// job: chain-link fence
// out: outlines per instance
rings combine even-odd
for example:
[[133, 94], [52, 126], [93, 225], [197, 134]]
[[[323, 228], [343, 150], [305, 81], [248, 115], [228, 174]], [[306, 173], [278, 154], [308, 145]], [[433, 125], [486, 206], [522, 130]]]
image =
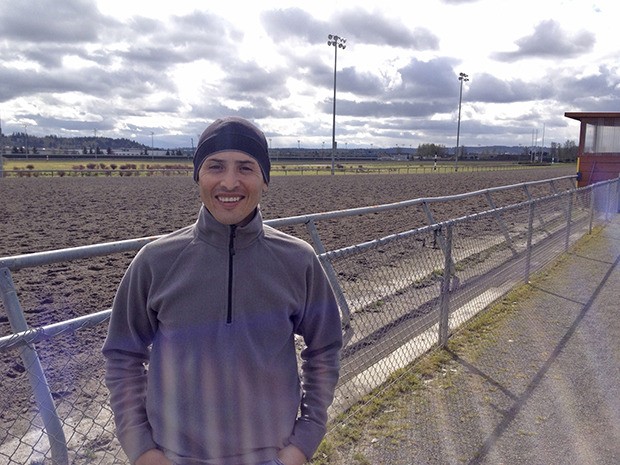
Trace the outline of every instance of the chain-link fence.
[[[393, 205], [266, 221], [276, 227], [304, 224], [334, 288], [342, 313], [346, 344], [343, 350], [341, 377], [331, 411], [333, 415], [355, 409], [356, 402], [389, 379], [391, 374], [408, 365], [433, 348], [444, 344], [455, 329], [568, 248], [576, 240], [618, 210], [619, 179], [579, 189], [572, 188], [537, 197], [529, 194], [534, 186], [518, 186], [528, 194], [524, 201], [499, 207], [488, 197], [490, 208], [458, 218], [435, 223], [427, 202], [413, 201]], [[99, 349], [110, 310], [31, 329], [25, 321], [11, 272], [24, 268], [138, 249], [154, 237], [134, 240], [0, 259], [0, 289], [2, 301], [14, 334], [0, 338], [1, 362], [10, 367], [9, 375], [0, 381], [0, 462], [10, 464], [126, 464], [126, 459], [115, 438], [114, 425], [103, 380], [103, 361]], [[407, 231], [401, 231], [362, 243], [325, 251], [317, 225], [322, 221], [347, 221], [356, 216], [406, 208], [412, 205], [424, 207], [430, 224]], [[489, 190], [477, 195], [488, 196]]]

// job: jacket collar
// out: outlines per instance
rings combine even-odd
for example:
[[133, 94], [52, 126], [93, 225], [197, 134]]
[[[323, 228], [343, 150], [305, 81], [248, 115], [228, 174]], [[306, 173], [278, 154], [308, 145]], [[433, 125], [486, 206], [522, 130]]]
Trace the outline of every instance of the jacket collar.
[[[230, 236], [233, 226], [223, 224], [217, 221], [207, 209], [203, 205], [200, 209], [195, 229], [197, 238], [217, 247], [229, 247]], [[263, 235], [263, 222], [261, 213], [259, 208], [257, 207], [254, 217], [248, 224], [242, 227], [235, 226], [235, 248], [242, 248], [247, 246]]]

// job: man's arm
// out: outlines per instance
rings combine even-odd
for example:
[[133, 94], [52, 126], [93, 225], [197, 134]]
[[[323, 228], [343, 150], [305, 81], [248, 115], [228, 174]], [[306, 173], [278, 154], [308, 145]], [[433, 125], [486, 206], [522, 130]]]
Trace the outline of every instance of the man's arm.
[[110, 393], [110, 405], [114, 413], [117, 436], [131, 463], [135, 463], [138, 458], [145, 452], [156, 447], [152, 435], [146, 412], [146, 401], [147, 379], [146, 365], [149, 359], [149, 346], [156, 330], [156, 321], [147, 308], [149, 284], [151, 280], [148, 267], [135, 258], [123, 277], [114, 300], [107, 338], [102, 349], [106, 361], [105, 381]]
[[292, 434], [289, 439], [291, 444], [301, 450], [309, 461], [326, 433], [327, 411], [332, 402], [339, 375], [340, 365], [340, 352], [343, 342], [339, 309], [331, 286], [317, 257], [307, 275], [307, 293], [304, 314], [297, 332], [303, 336], [306, 346], [301, 353], [302, 363], [301, 367], [302, 395], [300, 407], [300, 415], [297, 420]]

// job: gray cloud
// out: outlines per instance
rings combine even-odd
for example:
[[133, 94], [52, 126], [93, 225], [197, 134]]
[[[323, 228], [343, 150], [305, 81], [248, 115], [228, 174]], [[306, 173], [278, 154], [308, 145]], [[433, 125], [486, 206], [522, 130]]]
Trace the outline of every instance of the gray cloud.
[[570, 33], [562, 29], [561, 25], [557, 22], [553, 20], [546, 20], [537, 25], [533, 34], [522, 38], [515, 42], [518, 47], [517, 51], [507, 52], [500, 52], [493, 54], [494, 58], [500, 61], [507, 61], [509, 62], [531, 57], [542, 58], [548, 57], [555, 58], [563, 58], [579, 56], [591, 50], [595, 43], [595, 37], [594, 33], [586, 31], [579, 31], [574, 33]]
[[293, 46], [286, 41], [294, 38], [307, 43], [322, 43], [326, 38], [329, 28], [326, 22], [317, 20], [305, 11], [299, 8], [289, 8], [285, 9], [272, 10], [262, 13], [261, 20], [267, 33], [276, 44], [280, 44], [285, 48]]
[[430, 30], [421, 27], [411, 30], [400, 21], [387, 17], [378, 10], [371, 12], [360, 10], [348, 10], [339, 13], [334, 19], [335, 23], [340, 25], [342, 35], [349, 39], [353, 39], [356, 43], [407, 48], [418, 50], [438, 50], [439, 40]]
[[533, 101], [552, 97], [552, 87], [549, 82], [543, 83], [530, 83], [518, 78], [509, 81], [505, 80], [499, 79], [487, 73], [482, 73], [475, 78], [467, 87], [467, 99], [472, 101], [488, 103], [509, 103]]
[[413, 58], [408, 65], [399, 70], [402, 80], [402, 86], [393, 93], [393, 97], [431, 99], [435, 100], [448, 98], [452, 99], [456, 96], [457, 88], [457, 75], [454, 70], [454, 66], [457, 62], [450, 58], [439, 58], [427, 61], [423, 61]]
[[71, 44], [77, 41], [84, 42], [96, 41], [97, 37], [97, 28], [106, 27], [114, 21], [101, 15], [92, 1], [88, 0], [64, 0], [60, 2], [52, 0], [40, 0], [35, 2], [22, 1], [18, 2], [1, 2], [0, 7], [0, 33], [4, 39], [18, 40], [26, 43], [37, 44], [48, 42]]

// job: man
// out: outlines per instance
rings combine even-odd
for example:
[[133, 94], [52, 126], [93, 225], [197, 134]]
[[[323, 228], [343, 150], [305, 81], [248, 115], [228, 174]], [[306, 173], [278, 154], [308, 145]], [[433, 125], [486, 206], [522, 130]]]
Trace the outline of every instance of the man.
[[[265, 135], [255, 126], [243, 118], [231, 117], [216, 120], [202, 133], [194, 157], [194, 176], [203, 203], [196, 223], [152, 242], [141, 249], [125, 273], [114, 301], [108, 335], [103, 348], [106, 364], [106, 380], [117, 427], [118, 438], [131, 463], [137, 465], [264, 465], [271, 464], [300, 465], [311, 458], [326, 432], [327, 408], [332, 402], [338, 375], [342, 339], [339, 312], [331, 287], [310, 244], [264, 225], [258, 204], [269, 183], [270, 165]], [[304, 336], [300, 381], [294, 335]]]

